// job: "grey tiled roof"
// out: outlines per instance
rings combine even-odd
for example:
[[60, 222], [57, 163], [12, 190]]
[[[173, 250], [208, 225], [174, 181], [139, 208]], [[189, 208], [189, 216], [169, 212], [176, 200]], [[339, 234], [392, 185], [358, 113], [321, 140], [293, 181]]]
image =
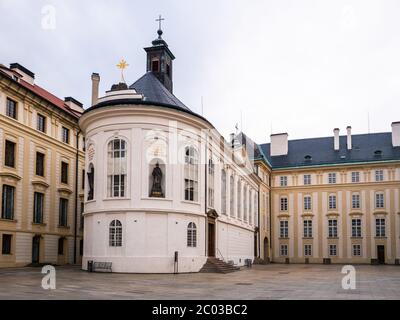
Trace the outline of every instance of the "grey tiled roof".
[[[400, 147], [393, 148], [392, 143], [392, 137], [390, 132], [386, 133], [376, 133], [370, 134], [352, 135], [352, 150], [347, 150], [347, 136], [340, 136], [340, 151], [334, 151], [334, 137], [329, 137], [294, 140], [288, 141], [288, 155], [270, 157], [270, 144], [264, 144], [260, 145], [263, 152], [271, 164], [273, 168], [279, 168], [303, 166], [323, 165], [328, 164], [344, 164], [362, 162], [384, 161], [391, 160], [400, 160]], [[306, 160], [305, 156], [311, 156], [311, 160]], [[376, 154], [375, 151], [382, 151], [381, 155]]]
[[146, 102], [152, 102], [156, 104], [163, 104], [172, 106], [181, 109], [185, 111], [192, 111], [186, 106], [177, 98], [170, 92], [166, 88], [157, 78], [152, 72], [148, 72], [145, 74], [134, 83], [130, 87], [130, 89], [135, 89], [139, 93], [143, 94]]

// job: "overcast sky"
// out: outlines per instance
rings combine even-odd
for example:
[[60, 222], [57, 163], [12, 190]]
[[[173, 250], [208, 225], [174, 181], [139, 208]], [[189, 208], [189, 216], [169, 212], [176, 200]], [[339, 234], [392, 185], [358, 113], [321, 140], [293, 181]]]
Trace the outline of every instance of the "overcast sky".
[[[204, 114], [224, 136], [234, 131], [235, 123], [242, 123], [243, 130], [258, 143], [269, 142], [270, 133], [288, 132], [290, 139], [333, 135], [333, 127], [339, 127], [343, 135], [347, 125], [352, 125], [354, 133], [368, 133], [368, 115], [371, 133], [390, 131], [391, 122], [400, 120], [400, 0], [386, 1], [315, 1], [201, 0], [124, 1], [40, 0], [0, 0], [0, 63], [6, 64], [18, 62], [35, 73], [38, 84], [60, 97], [71, 96], [89, 106], [91, 94], [91, 72], [100, 72], [102, 93], [119, 80], [119, 71], [115, 66], [122, 57], [130, 64], [125, 76], [129, 85], [145, 73], [145, 53], [142, 47], [149, 46], [155, 37], [158, 26], [155, 20], [160, 13], [166, 18], [163, 24], [164, 38], [175, 55], [174, 68], [174, 94], [195, 112], [201, 113], [201, 96], [204, 102]], [[45, 29], [53, 25], [45, 14], [51, 4], [55, 10], [55, 29]]]

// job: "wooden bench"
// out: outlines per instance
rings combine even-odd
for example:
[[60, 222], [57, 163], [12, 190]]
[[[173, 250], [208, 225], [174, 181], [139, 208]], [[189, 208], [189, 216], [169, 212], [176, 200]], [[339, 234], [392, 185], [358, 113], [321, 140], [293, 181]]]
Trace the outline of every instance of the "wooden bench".
[[93, 265], [93, 272], [102, 271], [108, 272], [112, 272], [112, 262], [94, 262]]

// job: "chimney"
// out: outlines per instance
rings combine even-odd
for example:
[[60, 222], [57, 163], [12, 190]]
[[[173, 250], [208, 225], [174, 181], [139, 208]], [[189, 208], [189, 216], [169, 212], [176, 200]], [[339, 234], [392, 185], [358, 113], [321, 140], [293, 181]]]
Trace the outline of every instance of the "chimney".
[[351, 134], [352, 128], [353, 127], [349, 126], [347, 128], [347, 150], [352, 150], [352, 136]]
[[99, 95], [99, 87], [100, 77], [98, 73], [92, 73], [91, 80], [92, 78], [92, 101], [91, 105], [93, 106], [97, 103]]
[[396, 122], [393, 122], [392, 125], [392, 143], [393, 147], [400, 147], [400, 121]]
[[273, 134], [270, 136], [271, 140], [271, 144], [270, 151], [271, 156], [276, 156], [287, 155], [288, 153], [288, 134], [286, 133], [282, 133], [278, 134]]
[[335, 128], [334, 131], [334, 150], [337, 151], [340, 149], [339, 136], [340, 130], [339, 128]]
[[71, 97], [66, 97], [65, 100], [64, 99], [66, 105], [71, 109], [77, 112], [82, 113], [84, 112], [83, 106], [84, 105], [75, 99]]
[[34, 73], [24, 67], [18, 63], [11, 63], [10, 65], [10, 69], [16, 72], [22, 76], [22, 79], [32, 85], [34, 85], [34, 80], [35, 76]]

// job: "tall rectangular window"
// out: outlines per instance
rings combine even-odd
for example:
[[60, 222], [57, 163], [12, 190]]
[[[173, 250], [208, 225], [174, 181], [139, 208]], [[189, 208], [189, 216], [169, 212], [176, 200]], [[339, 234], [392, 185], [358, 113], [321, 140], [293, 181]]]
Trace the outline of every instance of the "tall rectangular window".
[[336, 199], [336, 195], [330, 195], [329, 198], [329, 202], [328, 204], [330, 210], [335, 209], [337, 208]]
[[46, 117], [40, 114], [37, 114], [37, 130], [42, 132], [45, 133], [46, 133]]
[[385, 237], [386, 235], [386, 230], [385, 219], [381, 218], [379, 218], [375, 220], [376, 224], [376, 237]]
[[63, 227], [67, 227], [68, 217], [68, 199], [60, 198], [59, 207], [59, 226]]
[[331, 184], [336, 184], [336, 173], [329, 173], [328, 176], [328, 183]]
[[355, 209], [360, 209], [360, 195], [358, 194], [352, 194], [352, 208]]
[[12, 239], [12, 235], [7, 234], [3, 234], [2, 237], [2, 254], [5, 255], [10, 255], [11, 253]]
[[14, 216], [14, 206], [15, 188], [11, 186], [7, 185], [3, 185], [2, 194], [2, 211], [1, 218], [4, 219], [13, 220]]
[[281, 176], [280, 179], [280, 186], [283, 187], [287, 186], [288, 184], [288, 177], [286, 176]]
[[7, 140], [5, 142], [5, 155], [4, 164], [5, 166], [15, 168], [15, 150], [16, 145], [14, 142]]
[[61, 183], [68, 184], [68, 170], [69, 166], [68, 163], [64, 162], [61, 162]]
[[208, 170], [208, 205], [210, 208], [214, 208], [214, 183], [215, 171], [215, 167], [214, 163], [212, 159], [209, 159]]
[[288, 222], [287, 220], [284, 220], [280, 221], [280, 238], [288, 238]]
[[361, 227], [361, 219], [352, 219], [352, 237], [360, 237], [362, 236]]
[[36, 175], [39, 176], [44, 176], [44, 163], [45, 155], [43, 153], [37, 152], [36, 153]]
[[226, 174], [225, 170], [221, 170], [221, 213], [226, 215], [227, 213], [227, 195], [226, 197], [227, 189], [227, 181]]
[[58, 255], [63, 255], [64, 253], [64, 238], [59, 238], [58, 243]]
[[381, 193], [376, 193], [375, 196], [375, 207], [378, 208], [383, 208], [385, 207], [384, 198], [384, 194], [380, 192]]
[[35, 192], [34, 195], [34, 207], [33, 218], [33, 222], [39, 224], [43, 223], [43, 217], [44, 199], [44, 195], [43, 193]]
[[85, 170], [82, 170], [82, 176], [81, 185], [82, 191], [84, 189], [85, 185]]
[[335, 219], [332, 219], [328, 220], [328, 237], [331, 238], [337, 238], [338, 236], [338, 221]]
[[62, 127], [62, 142], [67, 143], [65, 144], [69, 144], [70, 138], [70, 130], [68, 128], [64, 127]]
[[304, 175], [303, 179], [304, 185], [311, 185], [311, 175], [309, 174], [305, 175]]
[[312, 205], [311, 196], [305, 196], [304, 199], [304, 210], [306, 210], [307, 211], [312, 209]]
[[6, 114], [7, 116], [12, 118], [17, 119], [17, 102], [9, 98], [7, 98], [6, 105]]
[[286, 197], [282, 197], [280, 200], [280, 205], [281, 211], [288, 211], [288, 198]]
[[312, 238], [313, 234], [312, 227], [312, 220], [304, 220], [303, 223], [303, 234], [304, 238]]
[[352, 172], [351, 175], [352, 179], [352, 183], [359, 183], [360, 181], [360, 172]]
[[353, 256], [361, 256], [361, 245], [357, 244], [352, 246]]
[[337, 246], [335, 245], [329, 245], [329, 256], [337, 256]]
[[384, 175], [383, 170], [376, 170], [375, 173], [375, 180], [376, 182], [380, 182], [384, 180]]

